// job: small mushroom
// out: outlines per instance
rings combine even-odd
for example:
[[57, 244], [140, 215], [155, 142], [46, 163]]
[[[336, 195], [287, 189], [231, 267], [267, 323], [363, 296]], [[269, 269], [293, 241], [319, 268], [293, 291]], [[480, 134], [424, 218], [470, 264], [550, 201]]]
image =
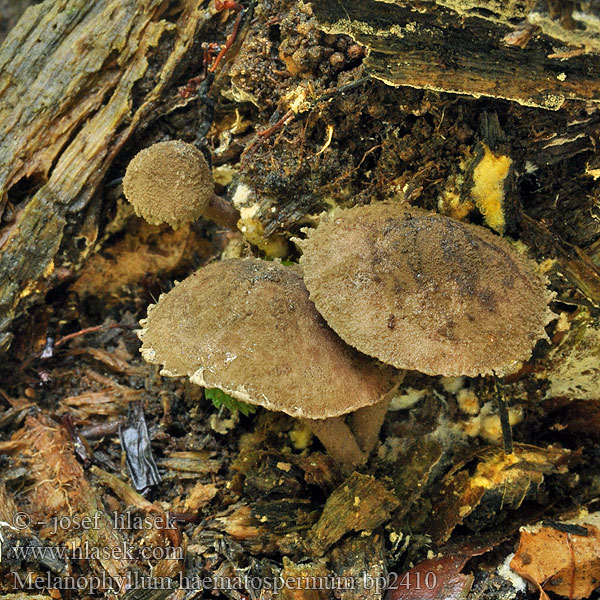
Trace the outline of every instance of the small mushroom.
[[536, 342], [546, 337], [545, 326], [555, 317], [547, 305], [552, 296], [533, 262], [520, 255], [504, 240], [484, 228], [400, 204], [378, 203], [338, 211], [324, 218], [316, 229], [309, 231], [307, 239], [300, 242], [305, 283], [318, 310], [344, 341], [364, 353], [396, 367], [436, 375], [454, 376], [503, 375], [515, 369], [519, 362], [528, 359]]
[[211, 171], [203, 155], [194, 145], [178, 140], [159, 142], [142, 150], [129, 162], [123, 181], [123, 190], [128, 201], [132, 204], [137, 215], [142, 217], [151, 224], [157, 225], [167, 222], [173, 229], [202, 217], [234, 230], [240, 214], [229, 202], [215, 194]]
[[[256, 259], [228, 259], [205, 266], [177, 285], [148, 309], [148, 317], [141, 322], [142, 354], [146, 361], [163, 365], [162, 374], [170, 376], [188, 376], [193, 383], [209, 388], [218, 388], [237, 399], [306, 420], [332, 457], [349, 468], [365, 462], [366, 456], [364, 441], [373, 444], [373, 429], [378, 432], [383, 418], [381, 406], [387, 407], [388, 396], [397, 386], [397, 372], [376, 363], [348, 346], [330, 329], [309, 300], [299, 269]], [[362, 427], [353, 432], [345, 422], [344, 415], [355, 412]]]

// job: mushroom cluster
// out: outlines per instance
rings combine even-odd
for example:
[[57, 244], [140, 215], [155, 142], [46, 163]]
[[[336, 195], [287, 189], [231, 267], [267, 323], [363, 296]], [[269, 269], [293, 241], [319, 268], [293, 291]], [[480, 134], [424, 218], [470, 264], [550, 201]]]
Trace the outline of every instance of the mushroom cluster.
[[[391, 366], [436, 375], [505, 375], [529, 357], [536, 342], [546, 336], [545, 327], [554, 316], [547, 306], [552, 296], [533, 262], [520, 255], [507, 242], [483, 228], [397, 204], [381, 203], [335, 211], [298, 243], [302, 250], [301, 269], [255, 259], [232, 259], [213, 263], [197, 271], [150, 307], [139, 334], [145, 360], [162, 365], [164, 375], [189, 377], [191, 381], [208, 388], [218, 388], [238, 399], [306, 420], [331, 455], [347, 470], [364, 462], [376, 443], [389, 401], [402, 375]], [[352, 413], [348, 424], [343, 416]]]
[[214, 191], [214, 184], [210, 168], [203, 155], [194, 145], [178, 140], [157, 143], [140, 151], [129, 163], [123, 180], [123, 190], [127, 199], [132, 205], [137, 215], [154, 225], [159, 225], [166, 222], [174, 228], [193, 221], [202, 216], [219, 224], [234, 229], [240, 214], [230, 203], [216, 195]]

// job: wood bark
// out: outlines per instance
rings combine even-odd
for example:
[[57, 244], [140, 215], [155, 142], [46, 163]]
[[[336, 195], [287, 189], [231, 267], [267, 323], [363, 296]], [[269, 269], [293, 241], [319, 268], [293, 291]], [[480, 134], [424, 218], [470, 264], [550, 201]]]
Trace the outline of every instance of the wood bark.
[[[578, 13], [582, 20], [581, 29], [576, 31], [571, 8], [570, 21], [563, 13], [553, 19], [550, 8], [541, 3], [529, 11], [519, 2], [485, 2], [470, 0], [411, 2], [400, 0], [394, 2], [341, 0], [337, 2], [315, 3], [314, 8], [325, 29], [331, 33], [347, 33], [371, 50], [364, 64], [373, 76], [393, 86], [406, 86], [448, 92], [508, 99], [524, 105], [557, 110], [569, 99], [586, 100], [600, 103], [600, 65], [594, 55], [586, 52], [588, 48], [597, 51], [599, 46], [593, 9]], [[575, 54], [556, 47], [558, 42], [582, 45]], [[572, 22], [573, 32], [563, 26]]]
[[0, 51], [0, 206], [5, 221], [0, 230], [0, 351], [8, 348], [12, 337], [10, 330], [13, 319], [34, 303], [53, 285], [66, 277], [77, 258], [76, 238], [83, 235], [86, 244], [94, 243], [98, 224], [91, 218], [85, 231], [86, 208], [99, 191], [103, 180], [116, 155], [142, 122], [148, 120], [181, 61], [189, 50], [199, 27], [211, 16], [207, 9], [190, 0], [183, 0], [166, 12], [168, 4], [160, 0], [102, 0], [90, 3], [85, 0], [48, 0], [42, 4], [29, 8], [5, 41]]
[[[29, 8], [0, 50], [0, 211], [4, 217], [0, 229], [0, 353], [11, 345], [15, 319], [41, 300], [47, 291], [71, 276], [87, 251], [96, 242], [103, 181], [123, 145], [151, 122], [190, 52], [196, 34], [212, 15], [208, 6], [185, 0], [169, 4], [156, 0], [48, 1]], [[365, 72], [389, 85], [505, 99], [522, 105], [552, 109], [558, 117], [539, 119], [544, 132], [525, 141], [524, 160], [535, 168], [564, 163], [575, 155], [592, 151], [596, 143], [599, 119], [597, 108], [600, 98], [600, 64], [595, 53], [600, 46], [595, 4], [575, 11], [573, 3], [463, 0], [425, 1], [419, 3], [340, 0], [312, 5], [319, 29], [348, 34], [366, 47]], [[287, 231], [317, 209], [317, 204], [286, 174], [305, 159], [284, 156], [279, 180], [265, 173], [264, 178], [284, 185], [282, 197], [273, 199], [263, 192], [256, 218], [266, 236]], [[552, 235], [540, 241], [544, 225], [528, 227], [540, 244], [563, 248], [558, 259], [569, 278], [596, 304], [600, 303], [600, 261]], [[265, 11], [250, 26], [250, 50], [233, 68], [234, 90], [239, 98], [259, 98], [252, 90], [243, 90], [243, 82], [258, 87], [251, 74], [256, 48], [269, 42]], [[600, 234], [595, 220], [582, 211], [576, 229], [586, 233], [586, 243]], [[323, 176], [327, 184], [360, 172], [361, 162]], [[247, 161], [272, 165], [279, 157], [267, 145], [264, 156], [252, 149]], [[590, 159], [587, 174], [597, 178], [597, 157]], [[291, 82], [287, 91], [275, 86], [272, 94], [295, 93]], [[384, 151], [393, 138], [381, 132]], [[560, 114], [560, 107], [568, 108], [568, 123]], [[364, 161], [371, 149], [358, 148]], [[287, 183], [294, 194], [284, 197]], [[264, 68], [274, 68], [270, 57]]]

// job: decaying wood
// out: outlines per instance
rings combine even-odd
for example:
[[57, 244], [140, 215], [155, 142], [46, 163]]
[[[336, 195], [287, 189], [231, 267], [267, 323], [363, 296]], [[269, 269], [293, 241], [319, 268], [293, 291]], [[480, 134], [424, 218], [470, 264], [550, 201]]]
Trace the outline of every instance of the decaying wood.
[[371, 531], [390, 518], [391, 513], [398, 507], [399, 502], [386, 488], [382, 483], [369, 476], [354, 473], [338, 488], [330, 495], [319, 520], [312, 530], [310, 535], [312, 550], [316, 556], [321, 556], [328, 548], [345, 534], [351, 532]]
[[[38, 299], [55, 281], [67, 276], [73, 266], [65, 261], [60, 265], [54, 261], [61, 245], [75, 253], [73, 230], [66, 229], [71, 223], [77, 229], [115, 156], [142, 121], [148, 119], [182, 59], [189, 50], [198, 29], [210, 16], [208, 10], [195, 2], [183, 0], [178, 4], [177, 23], [170, 22], [165, 11], [168, 5], [160, 0], [128, 1], [105, 0], [91, 3], [84, 0], [48, 0], [30, 9], [6, 39], [0, 54], [0, 213], [8, 208], [11, 215], [0, 231], [0, 349], [6, 349], [12, 340], [9, 328], [14, 317]], [[31, 196], [23, 202], [13, 192], [18, 184]], [[171, 36], [172, 42], [165, 45], [164, 36]], [[90, 244], [96, 236], [90, 233]]]
[[377, 598], [377, 589], [374, 582], [380, 583], [386, 580], [386, 565], [384, 541], [382, 535], [376, 534], [362, 537], [351, 537], [344, 540], [334, 547], [330, 554], [331, 571], [339, 578], [345, 578], [354, 583], [353, 589], [340, 589], [336, 594], [342, 600], [358, 600], [364, 598]]
[[[174, 24], [159, 1], [118, 3], [105, 0], [92, 6], [80, 1], [66, 0], [32, 7], [21, 24], [12, 31], [0, 52], [0, 117], [4, 126], [0, 132], [0, 204], [4, 209], [5, 223], [0, 231], [0, 351], [9, 348], [14, 318], [39, 301], [46, 291], [70, 276], [97, 240], [99, 203], [89, 201], [100, 196], [100, 184], [119, 150], [141, 123], [146, 126], [191, 46], [193, 38], [210, 16], [209, 7], [197, 7], [187, 0], [170, 9], [177, 19]], [[541, 1], [532, 9], [521, 2], [487, 3], [475, 1], [422, 2], [419, 6], [398, 0], [394, 3], [314, 3], [319, 28], [348, 33], [367, 46], [366, 71], [392, 84], [510, 99], [528, 105], [558, 108], [568, 99], [586, 99], [591, 108], [599, 101], [599, 68], [592, 51], [597, 41], [593, 7], [557, 15]], [[353, 134], [346, 141], [337, 123], [324, 153], [326, 136], [313, 141], [315, 148], [304, 148], [305, 123], [290, 127], [293, 152], [285, 158], [269, 151], [270, 142], [261, 141], [267, 148], [247, 157], [240, 174], [256, 185], [254, 225], [270, 240], [324, 207], [322, 196], [362, 192], [351, 187], [372, 161], [398, 152], [409, 160], [416, 150], [403, 150], [387, 131], [375, 132], [371, 145]], [[580, 114], [565, 126], [558, 117], [546, 136], [524, 142], [525, 156], [514, 160], [520, 170], [528, 162], [541, 167], [593, 149], [598, 117]], [[247, 48], [231, 66], [233, 96], [261, 105], [266, 94], [265, 77], [259, 82], [247, 73], [273, 71], [268, 30], [259, 18], [251, 26]], [[278, 51], [290, 73], [275, 69], [284, 86], [273, 85], [272, 92], [294, 100], [292, 72], [306, 76], [294, 50], [285, 39]], [[429, 161], [403, 176], [416, 192], [444, 166]], [[597, 285], [584, 255], [573, 258], [574, 279], [582, 272], [584, 292], [597, 299]], [[519, 18], [538, 30], [518, 46], [505, 41]], [[374, 172], [375, 186], [398, 176], [381, 161], [382, 169]], [[336, 157], [337, 144], [358, 144], [351, 163], [342, 155]], [[263, 156], [278, 176], [258, 175], [249, 163], [260, 166]], [[572, 50], [582, 51], [562, 56], [550, 31]], [[257, 56], [256, 47], [265, 46], [265, 57]], [[304, 60], [309, 58], [317, 45], [306, 49]], [[350, 106], [347, 112], [358, 114], [361, 106]], [[268, 178], [269, 186], [261, 185], [261, 178]], [[307, 29], [316, 25], [308, 19]]]
[[90, 295], [102, 297], [105, 302], [112, 304], [120, 300], [124, 286], [135, 286], [149, 274], [155, 275], [191, 265], [193, 255], [207, 256], [210, 252], [210, 243], [197, 236], [188, 225], [173, 231], [169, 226], [157, 227], [140, 220], [139, 227], [133, 232], [109, 246], [105, 246], [102, 253], [95, 254], [87, 260], [70, 289], [82, 297]]
[[524, 232], [531, 244], [538, 244], [545, 249], [548, 254], [557, 260], [557, 268], [571, 284], [575, 288], [580, 290], [587, 299], [596, 307], [600, 305], [600, 267], [594, 263], [587, 253], [575, 245], [570, 245], [558, 237], [553, 235], [543, 224], [532, 219], [525, 214], [521, 214], [522, 226]]
[[[523, 105], [558, 110], [568, 98], [600, 102], [600, 68], [595, 56], [576, 53], [563, 62], [550, 36], [536, 35], [524, 48], [506, 42], [513, 30], [508, 21], [528, 16], [528, 11], [516, 3], [462, 2], [424, 2], [416, 4], [402, 0], [391, 2], [341, 0], [337, 2], [314, 4], [315, 11], [325, 30], [335, 34], [346, 33], [371, 50], [364, 64], [373, 76], [391, 85], [412, 87], [513, 100]], [[568, 31], [558, 23], [551, 27], [552, 17], [541, 8], [532, 14], [534, 25], [545, 23], [553, 36], [559, 30], [570, 43], [588, 42], [597, 47], [596, 15], [589, 13], [588, 23], [592, 30], [586, 37], [583, 31], [577, 36], [568, 36]]]
[[[259, 1], [238, 53], [233, 52], [215, 93], [215, 117], [207, 136], [218, 191], [233, 192], [232, 176], [249, 187], [244, 209], [261, 257], [274, 239], [290, 260], [298, 258], [289, 239], [329, 206], [399, 199], [464, 220], [485, 222], [485, 208], [473, 201], [474, 172], [486, 148], [511, 162], [500, 205], [508, 234], [542, 266], [559, 298], [551, 307], [560, 318], [547, 328], [550, 338], [504, 387], [509, 404], [520, 412], [515, 456], [484, 446], [494, 442], [490, 393], [482, 382], [408, 375], [399, 393], [415, 404], [398, 403], [387, 416], [380, 446], [362, 472], [345, 480], [317, 442], [284, 415], [265, 412], [237, 419], [221, 418], [199, 387], [161, 377], [140, 359], [133, 328], [153, 295], [168, 288], [178, 267], [186, 274], [215, 253], [202, 223], [175, 232], [142, 224], [126, 214], [116, 181], [104, 187], [104, 180], [122, 175], [121, 164], [155, 137], [196, 136], [183, 109], [200, 75], [189, 56], [201, 41], [220, 39], [236, 19], [235, 8], [215, 18], [205, 39], [214, 4], [191, 2], [50, 0], [31, 9], [0, 51], [0, 187], [4, 214], [0, 232], [0, 347], [8, 348], [12, 331], [21, 332], [7, 354], [16, 371], [0, 383], [0, 522], [21, 509], [45, 519], [48, 507], [61, 515], [132, 511], [143, 516], [178, 515], [177, 529], [127, 532], [107, 523], [83, 537], [34, 527], [9, 540], [62, 546], [73, 540], [89, 540], [94, 548], [129, 542], [133, 547], [184, 548], [184, 571], [204, 574], [351, 578], [356, 586], [331, 593], [286, 589], [281, 597], [380, 600], [383, 595], [364, 581], [385, 581], [387, 572], [442, 570], [453, 597], [462, 597], [473, 583], [473, 597], [515, 597], [515, 591], [479, 593], [478, 583], [514, 550], [517, 523], [547, 518], [557, 508], [578, 506], [597, 490], [597, 476], [580, 458], [597, 468], [600, 425], [597, 307], [600, 303], [600, 163], [596, 152], [599, 126], [597, 32], [591, 4], [558, 14], [544, 2], [463, 0], [309, 3]], [[118, 434], [130, 401], [140, 401], [161, 480], [146, 499], [130, 486]], [[493, 568], [464, 565], [490, 529], [513, 537], [485, 558]], [[122, 574], [133, 565], [113, 560], [74, 566], [82, 572]], [[42, 294], [67, 279], [80, 311], [68, 312], [63, 301]], [[168, 559], [134, 566], [144, 573], [179, 574], [182, 564]], [[142, 298], [122, 291], [150, 287], [144, 274], [170, 273]], [[439, 544], [471, 531], [465, 550]], [[56, 326], [61, 343], [41, 359]], [[369, 47], [319, 29], [347, 31]], [[221, 593], [235, 600], [253, 595], [243, 588]], [[75, 446], [83, 438], [90, 452], [82, 457]], [[119, 317], [126, 328], [101, 329]], [[31, 308], [31, 318], [13, 321]], [[1, 591], [12, 591], [10, 577]], [[242, 252], [241, 242], [227, 252]]]
[[[81, 543], [88, 543], [90, 548], [97, 548], [100, 553], [98, 557], [98, 568], [105, 571], [112, 577], [122, 576], [129, 567], [128, 561], [122, 557], [102, 555], [101, 549], [105, 547], [115, 547], [124, 542], [123, 532], [113, 526], [94, 489], [87, 479], [82, 466], [75, 457], [72, 444], [65, 430], [47, 417], [41, 416], [37, 418], [28, 417], [25, 426], [24, 440], [26, 449], [23, 453], [28, 464], [29, 474], [35, 483], [28, 494], [29, 506], [29, 516], [33, 521], [45, 524], [40, 534], [49, 536], [54, 528], [49, 516], [64, 511], [68, 514], [77, 514], [81, 517], [87, 516], [93, 522], [94, 516], [98, 515], [97, 526], [81, 531]], [[63, 541], [68, 538], [71, 532], [70, 528], [59, 529], [54, 539]], [[14, 520], [14, 512], [9, 521]]]
[[[474, 529], [478, 529], [477, 520], [485, 520], [501, 511], [517, 510], [528, 499], [534, 498], [544, 480], [549, 475], [556, 473], [568, 474], [567, 464], [574, 459], [567, 452], [550, 448], [546, 449], [523, 445], [516, 445], [514, 454], [505, 456], [500, 449], [489, 449], [479, 457], [475, 476], [473, 476], [460, 465], [446, 476], [434, 500], [427, 529], [436, 541], [446, 541], [456, 526], [471, 518]], [[479, 507], [481, 514], [476, 515]]]

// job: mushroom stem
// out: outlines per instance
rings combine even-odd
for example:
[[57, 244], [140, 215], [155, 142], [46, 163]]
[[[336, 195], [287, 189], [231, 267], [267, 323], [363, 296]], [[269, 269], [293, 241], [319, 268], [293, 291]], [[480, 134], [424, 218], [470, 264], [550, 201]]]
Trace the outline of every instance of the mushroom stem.
[[391, 399], [389, 395], [383, 400], [373, 405], [361, 408], [354, 412], [351, 416], [351, 426], [355, 437], [362, 450], [368, 457], [375, 446], [379, 439], [379, 434], [387, 412]]
[[345, 423], [344, 416], [321, 419], [304, 419], [304, 421], [321, 442], [330, 456], [341, 465], [345, 471], [352, 471], [355, 467], [364, 463], [367, 457], [361, 450], [357, 441], [349, 426]]
[[228, 201], [219, 196], [214, 194], [206, 207], [203, 215], [207, 220], [211, 220], [220, 225], [228, 228], [234, 230], [237, 228], [237, 223], [240, 217], [239, 211]]
[[363, 407], [351, 414], [351, 426], [355, 436], [362, 450], [369, 456], [379, 439], [379, 434], [389, 407], [390, 402], [397, 390], [405, 375], [405, 371], [398, 371], [394, 387], [385, 395], [381, 401], [373, 405]]

